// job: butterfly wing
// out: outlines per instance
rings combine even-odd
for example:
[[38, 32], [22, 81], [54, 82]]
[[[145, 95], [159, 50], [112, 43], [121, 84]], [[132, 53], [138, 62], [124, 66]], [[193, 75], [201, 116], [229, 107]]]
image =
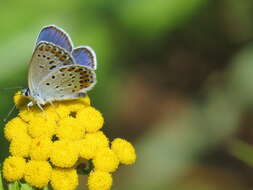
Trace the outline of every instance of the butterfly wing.
[[38, 88], [39, 83], [47, 74], [51, 72], [56, 68], [60, 66], [73, 64], [73, 59], [71, 55], [68, 52], [61, 48], [56, 46], [53, 44], [46, 42], [40, 42], [36, 47], [29, 65], [28, 80], [29, 89], [30, 89], [32, 93]]
[[58, 27], [54, 25], [50, 25], [43, 28], [42, 29], [38, 37], [36, 45], [43, 41], [52, 43], [70, 52], [72, 51], [72, 46], [73, 48], [72, 42], [70, 38], [66, 32]]
[[39, 83], [39, 87], [40, 87], [38, 92], [41, 98], [46, 102], [48, 102], [58, 100], [71, 99], [78, 98], [89, 90], [93, 88], [96, 82], [96, 75], [94, 71], [88, 67], [80, 65], [77, 65], [73, 64], [75, 65], [70, 65], [59, 67], [55, 69], [51, 72]]
[[86, 46], [81, 46], [76, 48], [72, 51], [72, 55], [75, 61], [75, 63], [81, 65], [89, 67], [95, 70], [96, 70], [97, 64], [96, 55], [95, 53], [90, 47]]

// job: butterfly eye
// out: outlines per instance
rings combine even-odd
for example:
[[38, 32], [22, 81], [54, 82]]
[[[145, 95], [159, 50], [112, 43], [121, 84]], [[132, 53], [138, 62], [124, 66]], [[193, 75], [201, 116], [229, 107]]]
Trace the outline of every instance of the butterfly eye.
[[29, 89], [26, 89], [26, 91], [24, 93], [25, 96], [29, 96], [30, 92]]

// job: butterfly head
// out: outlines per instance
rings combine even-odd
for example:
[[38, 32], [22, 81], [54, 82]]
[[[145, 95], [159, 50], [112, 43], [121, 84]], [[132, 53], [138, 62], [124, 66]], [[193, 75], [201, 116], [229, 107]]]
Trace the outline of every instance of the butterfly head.
[[22, 95], [26, 97], [30, 97], [30, 91], [28, 87], [27, 89], [23, 89], [22, 91]]
[[28, 106], [32, 106], [36, 104], [37, 105], [44, 105], [46, 102], [37, 94], [32, 94], [29, 88], [25, 89], [24, 89], [21, 91], [23, 96], [28, 97], [26, 98], [30, 100], [30, 102], [26, 105]]

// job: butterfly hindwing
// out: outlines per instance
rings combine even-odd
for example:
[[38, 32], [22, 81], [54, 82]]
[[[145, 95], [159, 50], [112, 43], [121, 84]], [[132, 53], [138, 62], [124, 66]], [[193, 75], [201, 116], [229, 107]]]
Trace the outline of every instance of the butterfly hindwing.
[[43, 28], [42, 29], [38, 37], [36, 45], [43, 41], [49, 42], [58, 46], [70, 52], [72, 51], [72, 44], [71, 39], [70, 39], [65, 31], [54, 25], [50, 25]]
[[29, 87], [32, 91], [33, 90], [37, 87], [38, 83], [49, 73], [53, 71], [56, 68], [63, 65], [69, 65], [73, 64], [73, 59], [71, 55], [63, 49], [59, 47], [58, 47], [53, 44], [45, 42], [40, 42], [36, 47], [33, 55], [29, 65], [29, 77], [28, 75], [29, 81]]
[[90, 47], [86, 46], [81, 46], [76, 48], [72, 51], [72, 55], [74, 59], [76, 64], [77, 64], [89, 67], [95, 70], [96, 68], [97, 63], [96, 62], [96, 55], [95, 53]]
[[80, 94], [86, 93], [89, 90], [95, 85], [96, 81], [96, 75], [94, 71], [88, 67], [79, 65], [70, 65], [66, 66], [63, 66], [56, 69], [49, 73], [39, 84], [40, 87], [39, 92], [42, 99], [49, 101], [62, 100], [67, 99], [71, 99], [80, 97]]

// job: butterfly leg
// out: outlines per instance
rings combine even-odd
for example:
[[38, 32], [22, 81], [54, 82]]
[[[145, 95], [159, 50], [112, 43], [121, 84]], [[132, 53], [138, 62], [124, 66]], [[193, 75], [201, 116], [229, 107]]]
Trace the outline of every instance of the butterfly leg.
[[40, 109], [43, 113], [44, 111], [44, 110], [42, 106], [40, 105], [42, 104], [37, 103], [37, 105]]

